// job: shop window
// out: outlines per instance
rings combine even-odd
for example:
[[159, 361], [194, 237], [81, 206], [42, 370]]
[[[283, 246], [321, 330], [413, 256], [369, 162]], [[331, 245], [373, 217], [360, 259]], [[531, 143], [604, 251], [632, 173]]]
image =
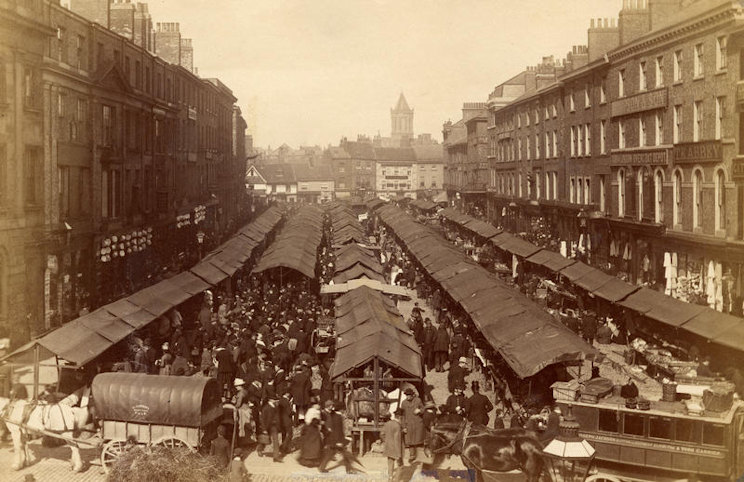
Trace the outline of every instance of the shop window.
[[609, 410], [599, 410], [598, 423], [598, 427], [599, 431], [618, 433], [619, 431], [619, 416], [618, 412], [613, 411]]
[[682, 203], [681, 184], [682, 186], [682, 176], [680, 171], [676, 170], [674, 174], [674, 180], [673, 193], [674, 197], [673, 202], [673, 224], [680, 224], [681, 219], [680, 218]]
[[693, 420], [681, 419], [677, 419], [675, 425], [675, 441], [698, 443], [700, 438], [700, 423]]
[[702, 194], [703, 179], [701, 170], [698, 169], [694, 172], [693, 177], [693, 227], [702, 227], [703, 193]]
[[725, 216], [725, 175], [723, 170], [719, 169], [716, 173], [715, 184], [715, 192], [716, 202], [715, 206], [716, 210], [715, 215], [716, 221], [715, 225], [717, 230], [725, 229], [726, 225]]
[[644, 435], [644, 416], [640, 415], [630, 414], [625, 414], [624, 419], [623, 434], [642, 436]]
[[664, 439], [672, 439], [672, 423], [671, 419], [658, 417], [651, 417], [649, 420], [649, 436], [653, 438]]
[[724, 446], [724, 426], [716, 424], [704, 424], [703, 429], [703, 444], [709, 445]]
[[663, 174], [661, 170], [657, 170], [655, 174], [654, 182], [655, 198], [655, 214], [654, 219], [657, 224], [663, 222]]

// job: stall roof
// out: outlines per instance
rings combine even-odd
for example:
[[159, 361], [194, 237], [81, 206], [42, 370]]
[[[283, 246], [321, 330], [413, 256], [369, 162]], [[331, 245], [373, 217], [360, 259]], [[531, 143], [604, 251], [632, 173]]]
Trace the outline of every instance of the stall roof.
[[[712, 309], [706, 309], [693, 317], [684, 324], [683, 328], [688, 331], [695, 334], [715, 341], [718, 337], [740, 325], [744, 324], [744, 320], [734, 316], [716, 311]], [[744, 344], [740, 344], [738, 348], [744, 348]]]
[[210, 288], [210, 285], [192, 273], [187, 271], [184, 271], [168, 279], [171, 283], [177, 286], [186, 292], [195, 295], [201, 293]]
[[418, 379], [422, 376], [421, 365], [421, 350], [397, 309], [390, 299], [367, 287], [361, 287], [349, 292], [335, 300], [336, 314], [336, 330], [338, 337], [336, 356], [331, 372], [332, 378], [337, 378], [376, 357]]
[[624, 300], [619, 302], [620, 305], [637, 311], [652, 319], [676, 327], [680, 327], [684, 323], [707, 309], [703, 306], [690, 304], [670, 297], [660, 292], [644, 287], [630, 295]]
[[594, 268], [590, 268], [592, 269], [578, 279], [572, 280], [574, 284], [590, 292], [593, 292], [604, 285], [608, 283], [613, 279], [617, 279], [614, 277]]
[[376, 357], [385, 362], [399, 369], [414, 378], [422, 378], [421, 359], [420, 351], [401, 343], [395, 338], [383, 333], [379, 333], [369, 336], [356, 343], [337, 349], [330, 375], [332, 379], [336, 379], [353, 369], [364, 365]]
[[339, 272], [337, 271], [334, 275], [333, 280], [335, 284], [344, 283], [348, 282], [350, 280], [358, 279], [364, 277], [384, 283], [385, 281], [384, 276], [378, 272], [375, 271], [362, 264], [358, 264]]
[[[597, 352], [573, 333], [566, 330], [533, 302], [511, 289], [480, 266], [471, 263], [465, 254], [452, 248], [441, 236], [435, 234], [428, 228], [414, 221], [396, 207], [380, 209], [380, 218], [406, 246], [411, 253], [426, 270], [465, 310], [495, 350], [502, 354], [505, 360], [521, 378], [533, 375], [546, 366], [556, 362], [575, 361], [588, 357], [596, 356]], [[541, 249], [506, 232], [493, 237], [494, 244], [507, 243], [518, 255], [526, 256]], [[555, 344], [544, 350], [532, 339], [530, 333], [538, 333], [549, 338]], [[528, 348], [530, 342], [534, 348]]]
[[211, 285], [215, 286], [228, 277], [227, 273], [220, 270], [210, 263], [202, 261], [190, 269], [190, 271]]
[[726, 329], [724, 332], [714, 338], [713, 341], [724, 346], [741, 351], [744, 346], [744, 323], [738, 323], [738, 324]]
[[560, 270], [560, 274], [564, 276], [573, 282], [578, 279], [593, 271], [596, 271], [596, 269], [582, 262], [578, 261]]
[[613, 303], [625, 298], [632, 293], [638, 290], [639, 288], [620, 279], [610, 275], [610, 279], [592, 292], [597, 296]]
[[[498, 248], [523, 258], [526, 258], [542, 249], [535, 245], [527, 241], [513, 235], [510, 239], [506, 239], [497, 246]], [[499, 234], [495, 237], [501, 236]]]
[[373, 211], [377, 209], [386, 203], [383, 200], [378, 198], [373, 198], [375, 199], [370, 200], [365, 203], [368, 209], [373, 210]]
[[116, 372], [99, 374], [93, 379], [91, 390], [97, 417], [102, 420], [189, 427], [201, 427], [222, 415], [221, 391], [215, 378], [206, 377], [165, 376], [135, 373]]
[[482, 237], [487, 239], [492, 237], [502, 232], [502, 231], [490, 224], [480, 220], [472, 218], [466, 222], [465, 227], [469, 230]]
[[526, 260], [534, 264], [542, 266], [554, 272], [557, 272], [575, 263], [575, 260], [564, 257], [558, 253], [546, 249], [542, 249], [526, 259]]

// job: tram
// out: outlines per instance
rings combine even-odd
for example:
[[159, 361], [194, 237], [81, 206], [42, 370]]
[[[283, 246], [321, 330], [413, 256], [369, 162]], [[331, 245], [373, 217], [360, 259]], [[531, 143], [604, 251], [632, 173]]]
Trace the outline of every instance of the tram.
[[686, 414], [683, 402], [651, 402], [648, 410], [626, 408], [624, 399], [618, 396], [609, 396], [596, 403], [558, 401], [558, 405], [565, 411], [570, 404], [573, 414], [580, 426], [579, 435], [591, 443], [595, 449], [598, 472], [586, 479], [590, 481], [624, 482], [634, 480], [709, 480], [713, 481], [736, 480], [744, 474], [744, 401], [735, 400], [728, 410], [720, 412], [705, 411], [702, 415]]

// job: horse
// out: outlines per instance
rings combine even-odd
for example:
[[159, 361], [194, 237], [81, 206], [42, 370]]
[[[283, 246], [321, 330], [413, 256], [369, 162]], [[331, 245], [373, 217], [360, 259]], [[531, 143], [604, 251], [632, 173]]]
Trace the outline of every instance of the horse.
[[434, 466], [441, 464], [441, 454], [452, 454], [460, 456], [464, 465], [476, 474], [476, 480], [484, 481], [483, 472], [506, 472], [518, 469], [525, 474], [527, 482], [538, 482], [546, 469], [542, 458], [542, 446], [535, 433], [521, 428], [514, 428], [495, 430], [468, 422], [456, 423], [438, 423], [432, 427], [429, 442], [429, 449], [435, 455]]
[[58, 403], [48, 403], [23, 399], [11, 400], [0, 396], [0, 417], [4, 420], [11, 435], [14, 449], [14, 461], [11, 467], [15, 470], [19, 470], [30, 464], [32, 457], [28, 451], [27, 444], [29, 433], [52, 433], [61, 437], [71, 449], [71, 467], [74, 472], [82, 471], [83, 465], [78, 444], [71, 439], [79, 436], [85, 425], [91, 421], [91, 413], [87, 407], [71, 406], [79, 401], [79, 395], [73, 394]]

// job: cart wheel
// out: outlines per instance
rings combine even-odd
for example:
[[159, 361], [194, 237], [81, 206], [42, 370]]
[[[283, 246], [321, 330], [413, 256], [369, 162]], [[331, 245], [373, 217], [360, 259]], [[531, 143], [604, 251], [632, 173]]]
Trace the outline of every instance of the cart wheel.
[[112, 440], [104, 444], [101, 453], [101, 463], [104, 470], [107, 474], [109, 472], [110, 468], [122, 454], [126, 452], [129, 448], [127, 441], [119, 440]]
[[176, 436], [163, 436], [152, 443], [152, 445], [165, 447], [170, 448], [186, 448], [193, 452], [195, 450], [192, 446], [182, 439]]
[[585, 479], [585, 482], [621, 482], [621, 479], [611, 475], [598, 473], [598, 474], [591, 475]]

